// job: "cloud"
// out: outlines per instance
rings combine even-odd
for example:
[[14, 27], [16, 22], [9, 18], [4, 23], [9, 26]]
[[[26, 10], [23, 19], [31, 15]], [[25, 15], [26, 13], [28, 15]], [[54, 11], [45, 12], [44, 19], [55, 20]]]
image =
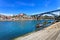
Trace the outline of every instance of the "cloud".
[[0, 13], [0, 15], [12, 16], [14, 15], [12, 14]]
[[37, 12], [35, 13], [30, 14], [33, 15], [44, 13], [42, 12]]
[[60, 12], [53, 12], [53, 14], [60, 15]]
[[31, 3], [19, 2], [20, 1], [16, 2], [18, 5], [29, 6], [35, 6], [35, 4], [33, 3]]
[[60, 9], [60, 7], [57, 7], [57, 9]]

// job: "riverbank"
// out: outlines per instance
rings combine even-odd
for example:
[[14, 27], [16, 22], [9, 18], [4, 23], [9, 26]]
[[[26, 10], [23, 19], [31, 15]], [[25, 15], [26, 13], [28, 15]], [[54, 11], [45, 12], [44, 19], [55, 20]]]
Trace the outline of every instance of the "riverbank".
[[[5, 19], [7, 20], [0, 20], [1, 21], [22, 21], [33, 20], [38, 20], [36, 19], [25, 19], [13, 20]], [[38, 19], [41, 20], [54, 20], [52, 19]]]
[[[14, 39], [15, 40], [57, 40], [57, 38], [59, 40], [60, 37], [60, 36], [57, 35], [60, 35], [60, 22], [58, 22], [54, 24], [46, 28], [45, 28], [42, 30], [35, 32], [32, 33], [26, 36], [19, 37]], [[59, 38], [58, 38], [58, 37], [59, 37]]]
[[35, 19], [21, 19], [19, 20], [0, 20], [1, 21], [22, 21], [33, 20], [37, 20]]

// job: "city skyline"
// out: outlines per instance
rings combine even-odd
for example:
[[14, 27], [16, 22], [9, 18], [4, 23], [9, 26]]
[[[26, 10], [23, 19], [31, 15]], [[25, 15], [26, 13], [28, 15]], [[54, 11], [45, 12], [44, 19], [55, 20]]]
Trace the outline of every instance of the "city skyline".
[[13, 14], [14, 15], [22, 13], [25, 13], [29, 15], [42, 13], [45, 12], [52, 11], [58, 9], [60, 9], [60, 0], [0, 0], [0, 14], [8, 15], [12, 15]]

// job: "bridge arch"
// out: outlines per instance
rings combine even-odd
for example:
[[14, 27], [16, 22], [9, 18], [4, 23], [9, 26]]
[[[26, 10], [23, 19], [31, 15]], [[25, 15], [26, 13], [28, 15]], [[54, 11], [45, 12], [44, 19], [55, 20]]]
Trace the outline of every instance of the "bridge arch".
[[37, 15], [37, 21], [39, 18], [40, 17], [45, 14], [49, 14], [54, 16], [55, 20], [57, 17], [57, 15], [50, 12], [45, 12], [47, 13], [42, 13]]

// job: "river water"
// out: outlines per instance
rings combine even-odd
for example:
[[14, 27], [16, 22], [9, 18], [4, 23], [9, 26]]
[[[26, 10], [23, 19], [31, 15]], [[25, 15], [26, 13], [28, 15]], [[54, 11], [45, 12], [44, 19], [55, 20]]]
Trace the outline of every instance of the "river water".
[[[11, 40], [11, 39], [25, 34], [36, 30], [36, 27], [35, 27], [37, 23], [43, 24], [42, 23], [45, 21], [43, 20], [37, 20], [39, 21], [35, 20], [28, 20], [24, 21], [1, 21], [0, 24], [0, 40]], [[53, 20], [46, 20], [49, 22], [53, 22]], [[48, 25], [48, 24], [47, 23], [47, 25]]]

